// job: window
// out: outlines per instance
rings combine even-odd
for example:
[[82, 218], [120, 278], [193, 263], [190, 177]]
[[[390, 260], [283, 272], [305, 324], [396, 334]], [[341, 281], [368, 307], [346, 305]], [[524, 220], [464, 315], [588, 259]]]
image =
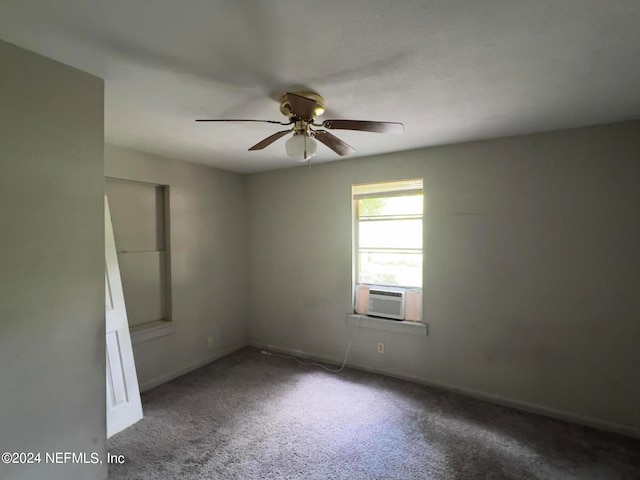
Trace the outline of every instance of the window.
[[353, 185], [352, 194], [354, 213], [354, 282], [356, 286], [379, 286], [392, 287], [402, 290], [414, 290], [422, 288], [423, 243], [423, 183], [421, 178], [401, 181], [358, 185]]

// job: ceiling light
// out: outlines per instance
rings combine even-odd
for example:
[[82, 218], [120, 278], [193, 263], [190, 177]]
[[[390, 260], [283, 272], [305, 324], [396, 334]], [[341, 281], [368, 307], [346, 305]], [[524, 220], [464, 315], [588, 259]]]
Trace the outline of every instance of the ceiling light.
[[295, 133], [291, 138], [286, 141], [285, 146], [287, 154], [290, 158], [299, 162], [305, 162], [315, 155], [317, 150], [317, 142], [306, 133]]

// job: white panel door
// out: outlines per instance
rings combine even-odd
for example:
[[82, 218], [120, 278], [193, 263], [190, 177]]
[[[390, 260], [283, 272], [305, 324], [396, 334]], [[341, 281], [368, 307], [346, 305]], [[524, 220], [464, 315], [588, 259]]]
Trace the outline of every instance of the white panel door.
[[106, 316], [106, 346], [107, 366], [106, 370], [107, 418], [107, 439], [141, 419], [143, 414], [125, 305], [112, 225], [107, 197], [105, 195], [105, 248], [106, 268], [105, 272]]

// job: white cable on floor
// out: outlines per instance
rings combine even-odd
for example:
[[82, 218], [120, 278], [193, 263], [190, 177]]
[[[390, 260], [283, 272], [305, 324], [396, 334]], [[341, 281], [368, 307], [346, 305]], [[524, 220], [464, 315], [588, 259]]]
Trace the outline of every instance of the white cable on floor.
[[285, 355], [269, 352], [265, 350], [261, 350], [261, 353], [266, 355], [275, 356], [288, 359], [292, 359], [299, 363], [303, 365], [310, 366], [318, 366], [331, 373], [340, 373], [345, 367], [350, 349], [359, 325], [360, 320], [362, 315], [359, 315], [352, 335], [345, 352], [345, 356], [342, 364], [340, 368], [336, 370], [334, 369], [330, 369], [324, 365], [319, 363], [309, 362], [304, 362], [293, 356]]

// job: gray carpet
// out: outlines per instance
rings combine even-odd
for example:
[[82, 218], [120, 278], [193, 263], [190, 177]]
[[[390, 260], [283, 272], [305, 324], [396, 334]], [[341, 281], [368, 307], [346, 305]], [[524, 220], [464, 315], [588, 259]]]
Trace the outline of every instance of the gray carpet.
[[144, 420], [110, 439], [108, 445], [110, 453], [125, 455], [124, 465], [110, 465], [109, 478], [115, 480], [320, 479], [640, 479], [640, 440], [620, 436], [499, 406], [405, 381], [348, 369], [339, 374], [328, 373], [316, 367], [302, 366], [291, 360], [261, 355], [257, 350], [247, 348], [143, 394]]

